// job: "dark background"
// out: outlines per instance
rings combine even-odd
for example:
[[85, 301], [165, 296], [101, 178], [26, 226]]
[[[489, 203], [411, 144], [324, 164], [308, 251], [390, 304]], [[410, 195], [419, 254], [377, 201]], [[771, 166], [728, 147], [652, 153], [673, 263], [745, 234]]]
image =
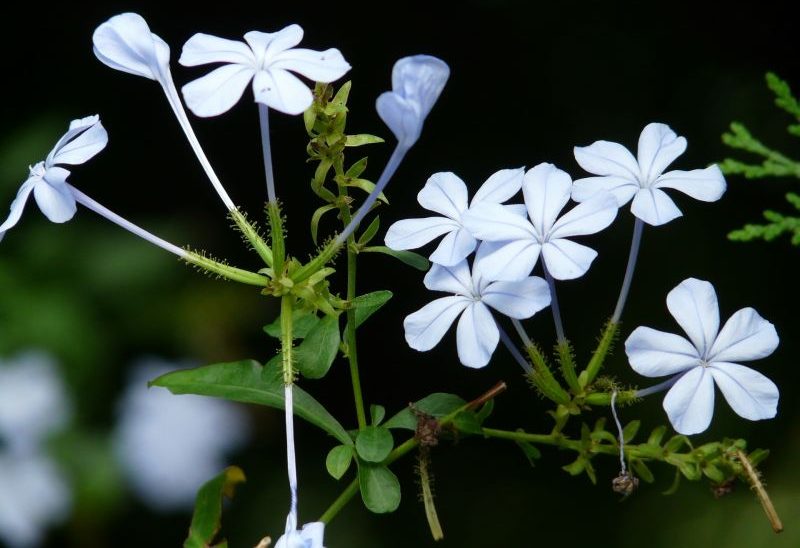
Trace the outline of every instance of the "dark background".
[[[552, 162], [579, 178], [571, 147], [604, 138], [634, 148], [643, 125], [660, 120], [688, 139], [689, 147], [674, 167], [694, 169], [730, 155], [719, 139], [731, 120], [740, 120], [768, 144], [797, 157], [799, 148], [783, 129], [790, 119], [773, 107], [762, 76], [771, 69], [800, 89], [796, 24], [788, 3], [762, 2], [743, 8], [698, 2], [688, 5], [593, 2], [537, 3], [475, 0], [455, 3], [225, 3], [206, 9], [197, 5], [126, 3], [47, 8], [31, 3], [16, 6], [15, 18], [5, 17], [0, 197], [9, 204], [30, 163], [39, 161], [71, 119], [99, 112], [111, 138], [107, 151], [74, 172], [71, 181], [98, 201], [173, 242], [203, 248], [244, 268], [259, 268], [229, 227], [224, 211], [189, 149], [157, 84], [105, 68], [91, 53], [91, 33], [103, 20], [122, 11], [138, 11], [172, 48], [173, 71], [178, 87], [209, 69], [186, 69], [176, 64], [181, 46], [196, 31], [237, 39], [250, 30], [274, 31], [296, 21], [307, 31], [302, 47], [338, 47], [353, 67], [348, 130], [392, 137], [374, 112], [374, 98], [388, 87], [392, 62], [404, 55], [429, 52], [449, 62], [453, 74], [418, 143], [387, 190], [392, 205], [382, 213], [383, 231], [396, 219], [425, 215], [414, 199], [429, 174], [454, 170], [474, 189], [498, 169]], [[668, 291], [688, 276], [710, 280], [719, 292], [722, 317], [751, 305], [777, 327], [783, 343], [773, 356], [754, 365], [781, 386], [782, 399], [776, 420], [753, 424], [734, 415], [719, 396], [713, 425], [697, 442], [738, 436], [774, 451], [762, 468], [788, 532], [775, 538], [746, 487], [717, 502], [704, 484], [684, 482], [676, 496], [661, 496], [672, 480], [671, 469], [654, 465], [657, 481], [621, 504], [609, 488], [617, 472], [613, 459], [598, 460], [598, 486], [558, 470], [573, 456], [548, 449], [535, 469], [512, 444], [471, 438], [433, 453], [438, 508], [446, 536], [441, 546], [580, 544], [676, 546], [795, 546], [799, 541], [798, 407], [791, 391], [798, 381], [796, 302], [798, 252], [786, 242], [738, 244], [724, 237], [768, 208], [788, 210], [782, 196], [797, 184], [790, 180], [750, 182], [729, 176], [729, 190], [720, 202], [707, 204], [676, 196], [686, 217], [647, 231], [625, 319], [625, 337], [637, 324], [676, 330], [663, 302]], [[113, 423], [115, 399], [125, 380], [125, 365], [144, 353], [207, 362], [253, 357], [265, 361], [276, 349], [260, 328], [277, 314], [273, 304], [251, 289], [206, 279], [84, 210], [66, 226], [53, 226], [32, 206], [5, 242], [0, 260], [0, 349], [5, 355], [32, 345], [48, 347], [59, 357], [79, 401], [79, 422], [99, 432]], [[458, 365], [453, 332], [432, 352], [421, 354], [406, 347], [401, 319], [435, 297], [422, 287], [422, 274], [381, 256], [364, 256], [360, 290], [391, 289], [396, 297], [361, 330], [360, 357], [367, 403], [383, 403], [390, 413], [429, 393], [446, 390], [471, 399], [501, 379], [510, 384], [490, 424], [546, 432], [551, 426], [543, 403], [527, 387], [506, 352], [500, 348], [489, 367], [475, 372]], [[257, 426], [252, 447], [234, 459], [250, 477], [224, 520], [231, 546], [254, 546], [262, 535], [281, 530], [286, 509], [281, 416], [273, 411], [252, 410]], [[632, 219], [626, 206], [611, 229], [585, 241], [601, 253], [586, 277], [559, 286], [568, 336], [584, 360], [615, 301], [627, 255]], [[256, 113], [249, 92], [226, 116], [192, 123], [233, 200], [257, 216], [265, 199]], [[100, 511], [90, 505], [52, 535], [52, 546], [176, 546], [182, 541], [187, 516], [156, 517], [128, 498]], [[401, 510], [389, 516], [370, 516], [356, 500], [327, 528], [329, 546], [432, 546], [409, 458], [395, 466], [404, 488]], [[313, 169], [304, 163], [306, 138], [301, 119], [274, 113], [271, 119], [278, 194], [286, 205], [291, 253], [304, 258], [315, 249], [308, 235], [308, 218], [319, 204], [307, 186]], [[302, 520], [311, 521], [334, 499], [340, 486], [323, 470], [330, 441], [307, 425], [298, 425]], [[346, 366], [338, 361], [328, 378], [303, 384], [348, 426], [354, 424]], [[666, 422], [658, 396], [623, 412], [623, 419], [643, 418], [645, 430]], [[554, 339], [549, 314], [543, 312], [529, 322], [531, 335], [546, 346]], [[367, 178], [376, 179], [392, 148], [390, 144], [371, 146]], [[609, 371], [627, 382], [638, 382], [618, 353]], [[330, 217], [320, 230], [327, 235], [336, 228]]]

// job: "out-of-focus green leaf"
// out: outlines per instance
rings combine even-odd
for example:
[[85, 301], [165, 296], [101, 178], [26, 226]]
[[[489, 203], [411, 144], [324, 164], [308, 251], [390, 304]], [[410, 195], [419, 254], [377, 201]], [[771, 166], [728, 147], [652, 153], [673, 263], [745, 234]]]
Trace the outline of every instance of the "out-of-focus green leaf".
[[184, 548], [209, 548], [214, 546], [219, 547], [227, 546], [225, 540], [218, 544], [212, 544], [220, 529], [223, 497], [232, 499], [236, 485], [245, 481], [245, 475], [240, 468], [232, 466], [227, 468], [220, 474], [203, 485], [200, 489], [197, 496], [194, 511], [188, 536], [184, 543]]
[[416, 269], [422, 271], [427, 271], [430, 266], [430, 262], [425, 258], [417, 253], [405, 250], [394, 250], [384, 246], [370, 246], [362, 249], [361, 252], [372, 252], [379, 253], [391, 256]]
[[[463, 399], [456, 395], [447, 393], [434, 393], [414, 403], [413, 408], [418, 411], [436, 418], [444, 416], [464, 406], [466, 403]], [[411, 430], [416, 430], [417, 422], [417, 418], [410, 408], [406, 408], [396, 414], [383, 425], [387, 428], [401, 428]]]

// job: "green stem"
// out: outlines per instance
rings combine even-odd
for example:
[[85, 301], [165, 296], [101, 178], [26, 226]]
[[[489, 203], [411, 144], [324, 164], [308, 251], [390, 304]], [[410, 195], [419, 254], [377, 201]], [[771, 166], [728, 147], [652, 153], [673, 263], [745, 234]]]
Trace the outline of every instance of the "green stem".
[[541, 393], [554, 402], [560, 404], [566, 404], [570, 402], [570, 396], [562, 387], [551, 371], [544, 356], [536, 345], [532, 343], [524, 348], [529, 356], [533, 365], [533, 371], [529, 376], [531, 380]]
[[290, 295], [284, 295], [281, 299], [281, 314], [280, 318], [281, 328], [281, 344], [282, 356], [283, 378], [285, 385], [291, 385], [294, 381], [294, 371], [292, 363], [293, 357], [293, 328], [292, 321], [293, 297]]
[[219, 276], [226, 279], [250, 285], [264, 287], [268, 285], [271, 280], [265, 276], [219, 262], [194, 252], [189, 251], [183, 259], [188, 263], [196, 266], [201, 269]]
[[230, 215], [241, 232], [261, 258], [268, 266], [272, 266], [273, 262], [272, 252], [267, 244], [259, 234], [256, 229], [238, 209], [230, 211]]
[[328, 524], [349, 502], [359, 490], [358, 479], [353, 480], [321, 516], [318, 521]]

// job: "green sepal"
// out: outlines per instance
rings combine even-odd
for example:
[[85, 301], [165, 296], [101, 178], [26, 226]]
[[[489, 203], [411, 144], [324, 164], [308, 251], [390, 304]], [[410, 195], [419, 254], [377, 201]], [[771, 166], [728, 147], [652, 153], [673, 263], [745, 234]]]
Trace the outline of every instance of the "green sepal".
[[294, 349], [294, 365], [301, 375], [310, 379], [319, 379], [326, 375], [337, 355], [340, 342], [339, 324], [337, 316], [324, 316], [307, 334], [303, 342]]
[[[247, 360], [209, 365], [193, 369], [180, 370], [165, 374], [150, 382], [148, 386], [159, 386], [167, 388], [174, 394], [193, 394], [216, 397], [233, 401], [263, 405], [284, 410], [284, 385], [280, 354], [263, 366], [254, 360]], [[299, 387], [293, 386], [294, 414], [327, 432], [345, 445], [353, 445], [351, 437], [338, 421], [318, 402], [314, 398]]]
[[387, 513], [395, 511], [399, 506], [401, 499], [400, 483], [394, 473], [385, 466], [365, 463], [359, 463], [358, 478], [362, 499], [367, 509], [374, 513]]
[[326, 460], [326, 468], [328, 472], [334, 479], [339, 480], [348, 471], [353, 459], [353, 450], [352, 446], [344, 445], [339, 445], [332, 448], [327, 455]]
[[345, 145], [347, 147], [356, 147], [371, 144], [383, 143], [384, 139], [374, 135], [368, 134], [358, 134], [354, 135], [347, 135]]
[[245, 481], [245, 476], [242, 470], [234, 465], [227, 468], [220, 474], [203, 485], [198, 492], [188, 536], [183, 544], [184, 548], [221, 548], [227, 546], [227, 542], [223, 540], [219, 543], [213, 544], [216, 537], [221, 527], [221, 520], [223, 497], [232, 499], [236, 485]]
[[359, 457], [365, 461], [371, 463], [379, 463], [383, 462], [392, 450], [394, 446], [394, 441], [391, 433], [388, 428], [379, 426], [368, 426], [358, 431], [355, 442], [355, 447]]
[[414, 252], [403, 250], [394, 250], [384, 246], [369, 246], [360, 250], [362, 253], [367, 252], [371, 252], [380, 253], [391, 256], [416, 269], [425, 272], [430, 268], [430, 262], [424, 257]]
[[416, 430], [417, 426], [417, 417], [411, 409], [412, 406], [417, 412], [425, 413], [435, 418], [442, 417], [451, 413], [462, 407], [466, 404], [465, 400], [456, 395], [447, 393], [434, 393], [418, 401], [406, 408], [396, 414], [383, 424], [385, 428], [399, 428], [411, 430]]

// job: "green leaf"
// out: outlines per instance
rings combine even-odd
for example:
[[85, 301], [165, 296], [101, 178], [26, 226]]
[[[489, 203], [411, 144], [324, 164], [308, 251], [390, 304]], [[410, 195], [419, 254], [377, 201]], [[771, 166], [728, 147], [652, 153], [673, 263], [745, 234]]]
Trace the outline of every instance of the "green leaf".
[[681, 475], [680, 471], [676, 469], [674, 478], [672, 483], [670, 487], [666, 490], [661, 493], [664, 495], [671, 495], [677, 492], [678, 488], [679, 488], [681, 479]]
[[315, 245], [318, 243], [318, 226], [322, 216], [327, 212], [336, 209], [336, 205], [331, 204], [327, 204], [320, 207], [313, 213], [310, 224], [311, 232], [312, 239]]
[[643, 461], [639, 459], [632, 459], [630, 463], [633, 470], [639, 478], [648, 483], [653, 483], [655, 479], [651, 471], [647, 465]]
[[517, 440], [516, 442], [517, 446], [521, 449], [523, 453], [532, 467], [535, 467], [535, 461], [541, 458], [541, 452], [532, 443], [525, 441], [521, 441]]
[[647, 444], [650, 445], [660, 446], [662, 440], [667, 430], [666, 426], [662, 425], [653, 429], [653, 430], [648, 438]]
[[476, 417], [480, 424], [482, 425], [485, 421], [491, 414], [494, 408], [494, 399], [490, 399], [492, 400], [487, 401], [476, 414]]
[[586, 469], [587, 459], [580, 455], [577, 459], [568, 465], [563, 466], [562, 469], [568, 472], [570, 475], [575, 476], [579, 475]]
[[664, 447], [666, 451], [671, 452], [676, 452], [680, 450], [684, 446], [685, 446], [691, 449], [692, 447], [690, 440], [687, 436], [678, 434], [674, 436], [667, 441]]
[[340, 445], [332, 448], [329, 452], [326, 458], [326, 467], [328, 472], [334, 479], [339, 480], [347, 471], [351, 465], [353, 454], [352, 446]]
[[723, 483], [727, 479], [725, 473], [715, 465], [710, 463], [706, 463], [702, 468], [703, 474], [707, 477], [713, 482], [719, 484]]
[[340, 340], [338, 316], [325, 316], [309, 331], [303, 342], [294, 349], [295, 365], [298, 371], [306, 378], [317, 379], [324, 377], [330, 368], [338, 352]]
[[314, 104], [303, 113], [304, 126], [309, 136], [313, 136], [313, 131], [314, 125], [316, 121], [317, 115], [317, 111]]
[[463, 433], [480, 435], [482, 432], [481, 424], [474, 412], [470, 411], [462, 411], [455, 416], [453, 423], [458, 430]]
[[345, 177], [352, 178], [356, 178], [360, 176], [365, 170], [369, 159], [365, 157], [352, 164], [345, 173]]
[[361, 495], [365, 505], [372, 513], [389, 513], [397, 509], [401, 500], [400, 484], [396, 476], [386, 466], [374, 465], [364, 463], [359, 466], [358, 476]]
[[623, 439], [625, 443], [630, 443], [634, 438], [638, 432], [641, 425], [641, 420], [633, 420], [626, 425], [623, 429]]
[[[313, 312], [305, 310], [294, 310], [292, 314], [292, 334], [295, 339], [302, 339], [306, 337], [311, 329], [315, 327], [320, 320]], [[272, 337], [280, 339], [281, 335], [281, 329], [280, 316], [274, 320], [274, 321], [263, 328], [266, 333]]]
[[[231, 466], [201, 487], [196, 498], [195, 507], [188, 536], [184, 543], [184, 548], [210, 548], [220, 529], [223, 497], [232, 498], [236, 485], [245, 481], [245, 475], [239, 467]], [[215, 546], [226, 546], [225, 540]]]
[[345, 146], [348, 147], [356, 147], [364, 145], [371, 144], [383, 143], [384, 139], [373, 135], [367, 134], [358, 134], [354, 135], [348, 135], [346, 139]]
[[[447, 415], [467, 404], [463, 399], [456, 395], [447, 393], [434, 393], [414, 403], [413, 408], [418, 411], [437, 418]], [[417, 418], [409, 406], [391, 417], [384, 425], [387, 428], [401, 428], [411, 430], [416, 430], [417, 422]]]
[[347, 103], [352, 84], [352, 81], [347, 81], [340, 87], [335, 95], [330, 102], [336, 105], [341, 106], [345, 106]]
[[[352, 178], [347, 180], [344, 186], [358, 188], [362, 190], [368, 194], [372, 192], [375, 188], [375, 184], [371, 181], [365, 179], [359, 178]], [[378, 200], [386, 204], [390, 203], [382, 191], [378, 196]]]
[[747, 455], [747, 456], [753, 466], [755, 467], [767, 458], [770, 452], [769, 450], [761, 449], [756, 449]]
[[380, 225], [380, 217], [376, 216], [367, 228], [361, 235], [358, 239], [357, 242], [359, 246], [364, 246], [370, 242], [374, 237], [379, 229]]
[[351, 305], [355, 310], [355, 325], [356, 329], [393, 297], [393, 292], [386, 290], [377, 291], [358, 296], [352, 300]]
[[370, 246], [362, 249], [361, 252], [373, 252], [380, 253], [391, 256], [412, 267], [423, 272], [428, 270], [430, 266], [430, 262], [424, 257], [414, 252], [403, 250], [394, 250], [384, 246]]
[[394, 441], [391, 433], [388, 428], [379, 426], [368, 426], [358, 432], [355, 443], [356, 450], [359, 456], [365, 461], [372, 463], [378, 463], [383, 462], [392, 450], [394, 446]]
[[374, 405], [370, 405], [370, 410], [371, 422], [373, 426], [378, 426], [382, 422], [385, 417], [386, 411], [384, 407], [380, 405], [376, 405], [372, 404]]
[[[175, 371], [161, 376], [149, 383], [150, 386], [159, 386], [167, 388], [174, 394], [195, 394], [216, 397], [233, 401], [263, 405], [280, 409], [284, 409], [284, 394], [283, 375], [280, 365], [280, 357], [276, 356], [264, 366], [253, 360], [244, 360], [236, 362], [220, 363], [192, 369]], [[345, 445], [352, 445], [353, 441], [341, 424], [315, 399], [295, 384], [293, 390], [294, 414], [327, 432]]]

